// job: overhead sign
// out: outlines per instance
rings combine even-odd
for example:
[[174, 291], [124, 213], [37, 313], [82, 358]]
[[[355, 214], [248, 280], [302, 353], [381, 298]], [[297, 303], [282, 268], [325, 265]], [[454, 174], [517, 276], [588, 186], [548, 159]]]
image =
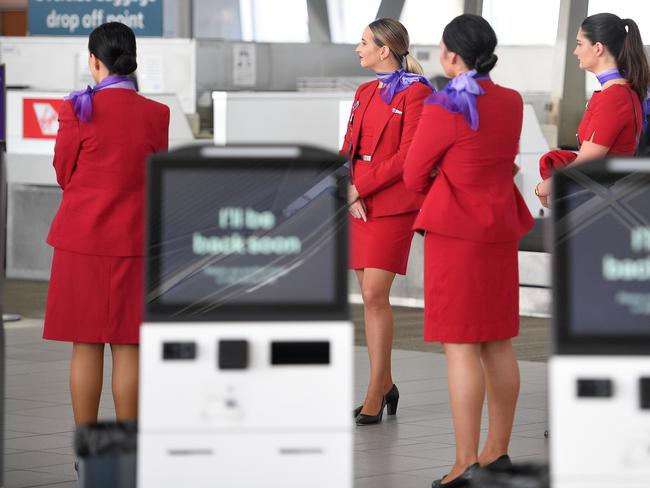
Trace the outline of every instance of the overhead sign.
[[55, 139], [58, 131], [58, 113], [64, 101], [63, 99], [48, 99], [26, 98], [23, 101], [23, 138], [30, 139]]
[[29, 0], [28, 8], [29, 28], [30, 35], [67, 36], [85, 36], [101, 24], [109, 22], [120, 22], [128, 26], [139, 36], [162, 37], [162, 0]]

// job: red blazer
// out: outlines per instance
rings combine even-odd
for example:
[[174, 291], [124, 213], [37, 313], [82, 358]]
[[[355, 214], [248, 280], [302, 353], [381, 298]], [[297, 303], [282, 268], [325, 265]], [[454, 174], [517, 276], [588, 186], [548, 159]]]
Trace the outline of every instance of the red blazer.
[[[506, 242], [520, 239], [533, 225], [533, 219], [513, 180], [513, 164], [517, 154], [523, 116], [523, 101], [516, 91], [498, 86], [489, 80], [478, 81], [486, 93], [478, 97], [479, 129], [473, 132], [462, 115], [449, 112], [439, 105], [425, 105], [418, 128], [407, 156], [404, 171], [404, 180], [407, 188], [427, 194], [414, 226], [416, 230], [425, 231], [456, 238], [481, 242]], [[429, 175], [436, 166], [439, 172], [433, 181]]]
[[374, 143], [372, 153], [372, 170], [357, 179], [354, 173], [354, 160], [360, 140], [361, 123], [372, 94], [377, 87], [378, 81], [371, 81], [360, 86], [356, 92], [341, 154], [351, 159], [351, 179], [361, 197], [365, 200], [372, 199], [373, 216], [395, 215], [419, 210], [424, 199], [421, 195], [407, 190], [402, 180], [403, 166], [406, 155], [420, 118], [423, 101], [431, 92], [430, 88], [419, 82], [414, 83], [400, 93], [395, 94], [390, 105], [386, 105], [379, 125], [380, 129]]
[[615, 84], [604, 90], [594, 92], [587, 106], [586, 110], [578, 128], [577, 134], [580, 145], [585, 139], [610, 148], [608, 154], [614, 155], [631, 156], [635, 154], [637, 149], [637, 143], [643, 132], [643, 111], [638, 96], [628, 84]]
[[53, 162], [59, 184], [63, 190], [62, 202], [51, 226], [47, 241], [53, 247], [85, 254], [111, 256], [144, 256], [144, 217], [145, 165], [147, 157], [153, 152], [168, 150], [169, 107], [148, 99], [129, 89], [107, 88], [94, 94], [92, 120], [87, 123], [80, 122], [74, 113], [70, 102], [64, 103], [59, 114], [59, 125]]

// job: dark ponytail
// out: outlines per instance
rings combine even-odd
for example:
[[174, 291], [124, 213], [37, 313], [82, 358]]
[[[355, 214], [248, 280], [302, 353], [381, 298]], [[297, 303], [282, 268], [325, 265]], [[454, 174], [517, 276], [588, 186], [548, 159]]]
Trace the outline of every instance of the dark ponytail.
[[647, 97], [648, 85], [650, 81], [650, 70], [643, 43], [638, 26], [632, 19], [622, 19], [612, 13], [601, 13], [587, 17], [581, 25], [581, 29], [586, 38], [593, 44], [599, 42], [604, 45], [615, 58], [617, 63], [617, 67], [629, 83], [642, 103]]
[[625, 74], [626, 78], [630, 83], [642, 103], [647, 97], [648, 86], [650, 83], [650, 70], [645, 52], [643, 43], [638, 26], [632, 19], [623, 19], [622, 22], [627, 29], [627, 34], [621, 50], [617, 58], [617, 65]]
[[132, 55], [126, 54], [121, 54], [117, 58], [113, 64], [111, 71], [112, 72], [117, 74], [126, 75], [133, 73], [137, 68], [136, 57]]
[[498, 58], [494, 52], [497, 45], [497, 36], [490, 24], [481, 16], [470, 14], [462, 14], [451, 21], [444, 29], [442, 39], [448, 50], [459, 55], [469, 69], [476, 69], [478, 73], [484, 74], [490, 72], [497, 63]]
[[137, 69], [136, 54], [136, 42], [135, 35], [129, 27], [119, 22], [110, 22], [101, 25], [91, 32], [88, 46], [89, 52], [103, 62], [111, 74], [128, 75], [132, 73]]

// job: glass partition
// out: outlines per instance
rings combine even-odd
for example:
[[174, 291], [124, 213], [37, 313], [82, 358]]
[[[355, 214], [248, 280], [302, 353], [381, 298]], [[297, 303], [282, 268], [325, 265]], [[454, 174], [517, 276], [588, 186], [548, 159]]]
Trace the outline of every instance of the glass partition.
[[308, 12], [306, 0], [240, 0], [240, 9], [242, 20], [242, 36], [244, 41], [269, 42], [290, 42], [305, 43], [309, 42]]
[[463, 13], [463, 0], [440, 0], [436, 1], [426, 0], [406, 0], [401, 16], [400, 20], [405, 26], [409, 33], [411, 44], [437, 45], [440, 41], [444, 27], [455, 17]]
[[646, 0], [589, 0], [588, 14], [591, 15], [603, 12], [607, 12], [615, 14], [622, 18], [630, 18], [638, 24], [645, 45], [650, 44], [650, 3]]
[[192, 13], [194, 30], [194, 37], [201, 39], [243, 40], [253, 42], [293, 42], [304, 43], [309, 42], [308, 12], [306, 0], [194, 0]]
[[242, 40], [240, 11], [239, 6], [239, 0], [194, 0], [193, 7], [193, 30], [195, 38], [204, 39]]
[[500, 45], [554, 45], [556, 41], [558, 25], [560, 0], [545, 0], [542, 5], [536, 2], [516, 0], [483, 0], [483, 16], [493, 27], [497, 35]]
[[356, 44], [360, 41], [363, 30], [369, 23], [375, 20], [380, 4], [380, 0], [327, 0], [331, 35], [333, 43], [339, 43]]

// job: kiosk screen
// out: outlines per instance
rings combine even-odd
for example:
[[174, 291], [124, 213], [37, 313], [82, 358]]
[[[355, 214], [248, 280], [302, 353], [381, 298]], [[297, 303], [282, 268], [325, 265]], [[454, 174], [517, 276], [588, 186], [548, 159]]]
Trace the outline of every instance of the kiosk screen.
[[150, 299], [154, 308], [199, 319], [236, 319], [241, 311], [247, 318], [257, 311], [268, 320], [292, 316], [294, 312], [318, 309], [322, 312], [335, 311], [347, 300], [345, 282], [345, 212], [335, 176], [324, 174], [308, 164], [284, 164], [280, 162], [212, 161], [208, 164], [165, 167], [160, 173], [156, 236], [151, 239]]
[[559, 342], [589, 345], [598, 349], [614, 347], [626, 338], [633, 343], [638, 339], [650, 340], [650, 178], [647, 172], [622, 172], [602, 171], [602, 165], [596, 164], [592, 169], [585, 167], [583, 171], [569, 171], [558, 175], [556, 183], [555, 222], [555, 265], [556, 316]]

